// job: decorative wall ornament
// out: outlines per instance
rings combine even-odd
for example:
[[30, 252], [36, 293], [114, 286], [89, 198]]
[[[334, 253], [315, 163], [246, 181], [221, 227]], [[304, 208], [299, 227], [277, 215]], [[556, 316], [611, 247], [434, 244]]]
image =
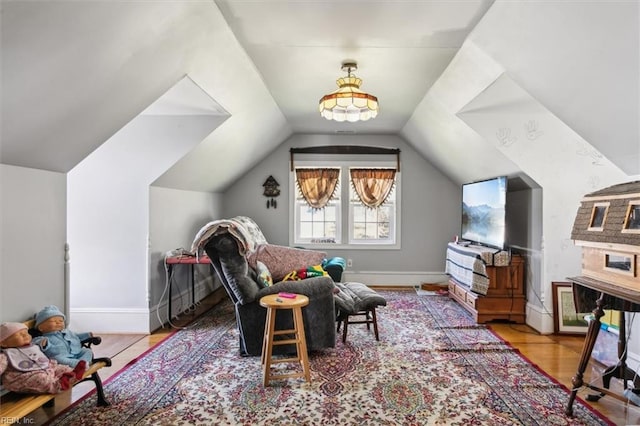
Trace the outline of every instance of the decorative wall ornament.
[[266, 204], [268, 209], [269, 207], [277, 208], [277, 203], [274, 197], [278, 197], [280, 195], [280, 191], [279, 184], [271, 174], [263, 184], [264, 190], [263, 195], [270, 198]]
[[538, 130], [538, 122], [534, 120], [529, 120], [528, 122], [524, 124], [524, 127], [527, 138], [532, 141], [543, 135], [545, 133], [542, 131]]
[[501, 128], [497, 130], [496, 135], [498, 141], [502, 146], [507, 147], [511, 145], [517, 141], [517, 137], [512, 137], [511, 134], [511, 129], [509, 128]]
[[596, 150], [591, 147], [584, 144], [580, 144], [576, 153], [577, 155], [589, 157], [592, 159], [592, 165], [603, 166], [602, 161], [604, 157]]

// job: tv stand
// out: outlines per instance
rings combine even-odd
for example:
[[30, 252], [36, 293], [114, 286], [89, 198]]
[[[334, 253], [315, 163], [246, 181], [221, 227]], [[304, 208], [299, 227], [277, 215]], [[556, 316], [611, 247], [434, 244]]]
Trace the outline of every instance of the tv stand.
[[[466, 310], [470, 312], [477, 323], [484, 323], [492, 321], [508, 321], [516, 323], [525, 323], [526, 303], [524, 284], [524, 269], [525, 263], [523, 257], [517, 254], [512, 254], [508, 265], [503, 266], [485, 265], [486, 262], [475, 259], [475, 267], [483, 269], [488, 282], [485, 294], [480, 294], [476, 291], [472, 291], [471, 283], [466, 282], [467, 278], [453, 271], [449, 271], [450, 279], [448, 284], [449, 296], [462, 305]], [[447, 258], [449, 258], [449, 248]]]

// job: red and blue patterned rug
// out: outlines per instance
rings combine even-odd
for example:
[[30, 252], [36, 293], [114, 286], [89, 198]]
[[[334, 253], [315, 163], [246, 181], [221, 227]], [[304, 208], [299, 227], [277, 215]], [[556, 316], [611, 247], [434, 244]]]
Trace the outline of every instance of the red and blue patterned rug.
[[463, 309], [445, 296], [418, 296], [415, 292], [383, 291], [389, 305], [377, 310], [381, 341], [377, 341], [364, 325], [350, 327], [346, 345], [339, 338], [335, 348], [313, 353], [310, 357], [312, 383], [307, 383], [300, 379], [273, 382], [271, 387], [263, 387], [259, 357], [239, 357], [233, 305], [224, 301], [188, 327], [174, 334], [108, 381], [105, 388], [111, 407], [95, 407], [93, 398], [85, 398], [54, 419], [51, 424], [62, 425], [427, 425], [594, 425], [612, 424], [578, 401], [574, 404], [574, 418], [563, 415], [568, 396], [566, 388], [545, 375], [487, 328], [476, 325]]

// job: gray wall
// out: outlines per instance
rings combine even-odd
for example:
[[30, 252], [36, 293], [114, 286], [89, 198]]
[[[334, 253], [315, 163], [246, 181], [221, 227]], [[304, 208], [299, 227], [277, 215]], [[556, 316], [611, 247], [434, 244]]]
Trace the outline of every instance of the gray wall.
[[66, 240], [66, 174], [0, 164], [0, 208], [1, 222], [0, 231], [1, 237], [0, 292], [0, 321], [21, 321], [30, 318], [45, 305], [54, 304], [63, 309], [65, 301], [64, 282], [64, 247]]
[[[166, 253], [174, 249], [183, 248], [189, 250], [195, 235], [203, 225], [221, 216], [222, 195], [202, 192], [178, 190], [151, 186], [150, 190], [149, 209], [149, 239], [150, 255], [149, 287], [150, 309], [154, 312], [150, 319], [152, 330], [168, 320], [168, 302], [167, 277], [164, 260]], [[173, 268], [174, 279], [172, 314], [177, 314], [189, 308], [191, 302], [190, 267], [180, 265]], [[208, 265], [195, 265], [195, 292], [197, 301], [220, 285], [214, 278]]]
[[507, 192], [507, 244], [516, 252], [520, 253], [525, 259], [525, 284], [528, 304], [531, 304], [538, 308], [551, 309], [550, 305], [543, 307], [544, 293], [542, 286], [542, 188], [528, 188]]
[[[289, 193], [290, 148], [331, 145], [362, 145], [401, 148], [402, 207], [401, 216], [402, 223], [401, 236], [402, 248], [398, 250], [331, 250], [328, 254], [353, 259], [353, 269], [360, 272], [373, 271], [424, 271], [441, 273], [444, 269], [446, 245], [460, 230], [460, 187], [438, 171], [400, 137], [393, 135], [293, 135], [242, 178], [232, 185], [225, 193], [225, 204], [223, 210], [225, 217], [244, 215], [252, 217], [259, 225], [270, 243], [289, 246]], [[278, 207], [267, 209], [262, 185], [270, 174], [280, 183], [281, 194], [277, 199]]]

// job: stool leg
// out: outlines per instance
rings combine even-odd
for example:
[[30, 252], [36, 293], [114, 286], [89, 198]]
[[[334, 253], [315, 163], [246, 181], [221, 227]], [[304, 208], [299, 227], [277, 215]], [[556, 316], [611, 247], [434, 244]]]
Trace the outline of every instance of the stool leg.
[[273, 343], [275, 324], [276, 309], [268, 308], [267, 317], [267, 323], [266, 327], [268, 326], [264, 344], [266, 347], [266, 351], [263, 351], [263, 377], [264, 375], [263, 383], [265, 387], [269, 385], [271, 370]]
[[309, 363], [307, 351], [306, 339], [302, 314], [301, 308], [294, 308], [294, 327], [296, 334], [296, 343], [298, 354], [300, 360], [304, 375], [306, 381], [311, 383]]
[[261, 353], [261, 366], [264, 366], [266, 358], [266, 355], [269, 338], [270, 320], [270, 311], [271, 311], [268, 307], [267, 310], [265, 320], [265, 328], [263, 338], [263, 343]]
[[379, 341], [379, 335], [377, 321], [376, 312], [375, 307], [371, 309], [372, 315], [373, 324], [374, 328], [374, 332], [376, 340]]

